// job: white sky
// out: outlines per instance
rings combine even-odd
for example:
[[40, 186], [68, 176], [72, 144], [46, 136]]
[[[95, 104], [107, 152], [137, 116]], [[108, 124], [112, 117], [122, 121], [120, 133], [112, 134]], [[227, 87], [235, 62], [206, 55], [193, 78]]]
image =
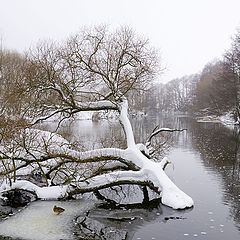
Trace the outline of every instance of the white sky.
[[236, 28], [240, 26], [240, 0], [0, 0], [0, 37], [5, 48], [12, 49], [22, 52], [32, 46], [40, 39], [46, 39], [63, 40], [72, 33], [77, 32], [82, 26], [106, 23], [113, 27], [126, 24], [132, 27], [139, 34], [149, 38], [152, 45], [160, 50], [164, 67], [168, 67], [161, 79], [162, 83], [187, 74], [198, 73], [206, 63], [220, 57], [230, 46], [231, 42], [231, 37], [236, 32]]

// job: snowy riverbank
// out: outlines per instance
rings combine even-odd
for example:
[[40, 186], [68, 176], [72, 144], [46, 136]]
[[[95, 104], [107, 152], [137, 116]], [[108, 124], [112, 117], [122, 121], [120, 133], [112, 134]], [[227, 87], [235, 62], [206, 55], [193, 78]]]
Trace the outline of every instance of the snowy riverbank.
[[232, 113], [229, 112], [225, 114], [220, 116], [212, 115], [197, 117], [196, 118], [197, 122], [208, 122], [217, 123], [221, 123], [226, 126], [231, 127], [237, 124], [236, 123], [236, 122], [233, 117]]

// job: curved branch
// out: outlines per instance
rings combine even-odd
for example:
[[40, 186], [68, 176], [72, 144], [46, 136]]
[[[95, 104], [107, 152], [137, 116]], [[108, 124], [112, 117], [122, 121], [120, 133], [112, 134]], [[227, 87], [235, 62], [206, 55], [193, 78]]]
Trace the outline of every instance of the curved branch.
[[57, 114], [66, 112], [70, 113], [69, 114], [70, 117], [71, 115], [81, 111], [90, 111], [109, 110], [118, 110], [118, 106], [110, 101], [104, 100], [101, 101], [93, 102], [80, 103], [76, 105], [75, 106], [71, 105], [68, 107], [59, 109], [53, 112], [46, 116], [38, 118], [37, 120], [32, 123], [32, 125], [34, 125], [40, 122], [48, 119], [56, 115]]
[[147, 146], [151, 141], [151, 139], [158, 134], [162, 132], [173, 132], [178, 131], [180, 132], [188, 129], [177, 129], [163, 128], [157, 129], [158, 127], [159, 126], [155, 127], [153, 131], [149, 137], [146, 144]]
[[64, 150], [60, 153], [58, 148], [56, 153], [55, 154], [54, 150], [50, 153], [49, 153], [47, 157], [50, 158], [64, 158], [66, 163], [67, 162], [85, 163], [94, 162], [98, 162], [110, 160], [114, 161], [118, 161], [123, 163], [130, 167], [130, 168], [135, 170], [139, 170], [139, 167], [135, 163], [134, 159], [129, 159], [130, 155], [131, 156], [132, 152], [127, 149], [125, 150], [120, 149], [116, 148], [102, 148], [104, 149], [99, 149], [82, 152], [79, 152], [74, 150], [68, 149]]
[[[9, 173], [17, 171], [30, 165], [36, 163], [45, 163], [52, 167], [50, 169], [46, 174], [47, 178], [49, 178], [50, 174], [65, 165], [69, 163], [83, 164], [85, 163], [108, 162], [103, 170], [106, 171], [110, 169], [126, 168], [130, 169], [134, 171], [139, 170], [139, 168], [134, 162], [129, 160], [129, 157], [131, 153], [127, 150], [112, 148], [98, 149], [84, 152], [80, 152], [67, 148], [66, 150], [63, 146], [60, 148], [56, 148], [52, 151], [45, 154], [48, 155], [38, 157], [38, 158], [31, 153], [29, 156], [31, 158], [16, 157], [14, 158], [5, 154], [1, 157], [0, 155], [0, 159], [12, 159], [18, 161], [25, 162], [13, 169], [9, 169]], [[52, 159], [60, 159], [53, 165]], [[0, 172], [0, 176], [5, 174]], [[117, 161], [117, 164], [112, 162]], [[54, 151], [57, 151], [56, 154]]]
[[34, 125], [40, 122], [48, 119], [56, 115], [56, 114], [68, 111], [72, 110], [71, 109], [70, 107], [66, 108], [65, 108], [57, 110], [53, 112], [46, 116], [38, 118], [38, 119], [34, 121], [31, 125]]

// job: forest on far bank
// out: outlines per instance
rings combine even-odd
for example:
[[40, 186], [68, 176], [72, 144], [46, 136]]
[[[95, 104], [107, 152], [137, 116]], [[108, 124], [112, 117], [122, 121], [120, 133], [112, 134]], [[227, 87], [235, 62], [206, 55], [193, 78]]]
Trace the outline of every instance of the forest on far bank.
[[239, 29], [232, 39], [231, 49], [229, 49], [223, 54], [222, 59], [218, 59], [206, 64], [201, 72], [191, 75], [185, 76], [172, 80], [165, 84], [159, 84], [153, 87], [152, 90], [146, 93], [144, 98], [139, 102], [139, 109], [142, 109], [141, 103], [148, 110], [154, 106], [154, 110], [161, 111], [184, 112], [201, 115], [222, 115], [230, 111], [233, 115], [235, 120], [239, 122], [240, 105], [239, 107], [240, 99], [240, 31]]
[[[223, 55], [221, 59], [216, 59], [205, 65], [201, 72], [194, 74], [181, 77], [172, 80], [165, 84], [159, 83], [153, 83], [149, 84], [150, 88], [138, 91], [133, 94], [129, 93], [129, 103], [131, 111], [141, 111], [146, 112], [150, 111], [179, 112], [197, 115], [214, 115], [219, 116], [227, 113], [231, 113], [236, 122], [240, 123], [240, 30], [238, 29], [236, 34], [232, 38], [231, 46]], [[11, 108], [15, 113], [21, 111], [18, 101], [18, 96], [23, 89], [18, 80], [21, 76], [26, 58], [25, 56], [13, 51], [0, 49], [0, 78], [1, 82], [0, 89], [0, 104], [4, 109], [6, 104], [13, 106]], [[7, 104], [5, 100], [8, 99]]]

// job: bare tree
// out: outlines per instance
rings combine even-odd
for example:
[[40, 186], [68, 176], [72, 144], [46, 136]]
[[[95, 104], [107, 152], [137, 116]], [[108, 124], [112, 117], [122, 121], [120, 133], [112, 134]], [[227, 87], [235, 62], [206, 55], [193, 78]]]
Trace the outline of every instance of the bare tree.
[[22, 75], [25, 63], [25, 58], [16, 52], [4, 50], [0, 50], [0, 106], [0, 113], [3, 113], [5, 111], [6, 114], [18, 114], [21, 109], [19, 98], [23, 98], [22, 94], [24, 91], [24, 80], [22, 79]]
[[[97, 191], [97, 190], [119, 185], [132, 184], [148, 187], [161, 196], [162, 203], [177, 209], [189, 207], [193, 205], [192, 199], [178, 188], [168, 177], [163, 170], [168, 162], [167, 158], [161, 159], [153, 159], [149, 150], [151, 139], [162, 131], [175, 131], [171, 129], [155, 129], [147, 144], [136, 144], [133, 133], [131, 124], [128, 117], [128, 104], [127, 97], [130, 92], [145, 89], [149, 86], [159, 70], [157, 52], [149, 46], [148, 41], [137, 36], [131, 29], [124, 27], [112, 33], [104, 26], [91, 29], [85, 29], [78, 34], [70, 38], [63, 45], [44, 43], [40, 44], [35, 50], [30, 52], [24, 74], [24, 81], [27, 91], [23, 99], [31, 99], [23, 102], [24, 110], [21, 117], [28, 120], [27, 127], [20, 128], [13, 138], [6, 138], [6, 134], [2, 131], [2, 146], [0, 150], [0, 159], [2, 160], [1, 175], [6, 176], [10, 180], [16, 180], [17, 175], [29, 173], [36, 175], [38, 170], [45, 180], [42, 184], [47, 187], [40, 187], [25, 181], [13, 181], [11, 188], [16, 187], [33, 191], [41, 198], [49, 197], [49, 189], [55, 190], [50, 193], [51, 197], [68, 197], [76, 194]], [[78, 147], [74, 146], [59, 135], [36, 129], [37, 124], [54, 116], [58, 118], [60, 124], [63, 119], [69, 118], [82, 111], [98, 111], [100, 110], [115, 110], [119, 115], [119, 119], [125, 133], [127, 148], [103, 148], [83, 152]]]
[[225, 72], [229, 75], [228, 78], [233, 81], [235, 86], [235, 91], [233, 92], [236, 92], [235, 97], [235, 114], [236, 122], [240, 123], [240, 31], [239, 29], [237, 33], [234, 37], [232, 43], [232, 47], [225, 53], [224, 58], [225, 63], [228, 70], [228, 71]]

